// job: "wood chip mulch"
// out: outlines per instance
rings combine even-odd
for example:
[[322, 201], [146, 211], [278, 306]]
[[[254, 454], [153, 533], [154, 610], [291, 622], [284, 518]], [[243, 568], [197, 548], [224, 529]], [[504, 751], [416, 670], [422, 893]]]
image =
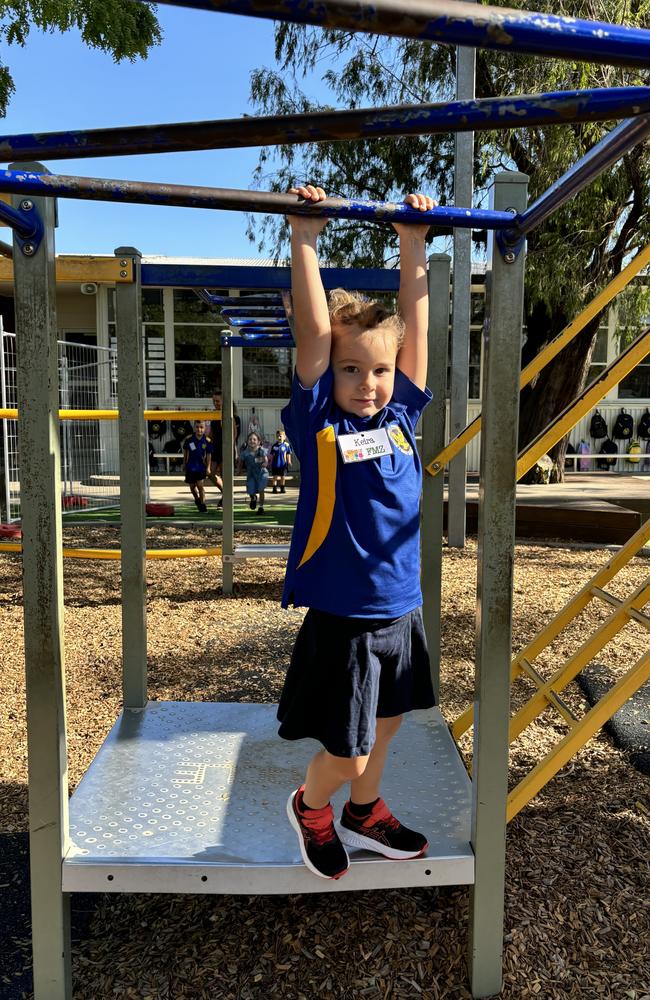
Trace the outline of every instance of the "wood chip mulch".
[[[466, 970], [468, 892], [466, 887], [280, 897], [100, 895], [86, 937], [74, 946], [74, 1000], [264, 1000], [267, 996], [295, 1000], [470, 1000]], [[592, 740], [508, 827], [504, 998], [650, 1000], [650, 800], [647, 781], [602, 733]], [[149, 680], [151, 697], [160, 700], [272, 701], [277, 699], [302, 612], [283, 612], [279, 606], [284, 563], [277, 560], [256, 560], [236, 566], [237, 597], [223, 598], [218, 559], [148, 563]], [[119, 569], [116, 563], [65, 561], [65, 620], [70, 789], [75, 787], [120, 711], [120, 624]], [[0, 556], [0, 647], [2, 651], [0, 741], [3, 764], [0, 804], [3, 833], [19, 835], [26, 829], [26, 761], [20, 561], [10, 556]], [[516, 551], [514, 649], [519, 648], [579, 590], [612, 553], [519, 543]], [[444, 552], [442, 709], [450, 720], [472, 701], [477, 546], [471, 540], [465, 549]], [[564, 724], [549, 712], [514, 744], [511, 754], [511, 781], [523, 775], [565, 733]], [[619, 674], [647, 649], [648, 637], [639, 626], [628, 626], [597, 658]], [[609, 610], [592, 606], [540, 661], [546, 671], [568, 656]], [[219, 544], [219, 531], [181, 532], [164, 525], [149, 529], [150, 547]], [[65, 542], [116, 547], [120, 538], [114, 528], [67, 529]], [[635, 561], [608, 589], [621, 597], [647, 575], [650, 564], [646, 558]], [[241, 541], [285, 541], [281, 530], [242, 534]], [[588, 706], [574, 683], [566, 690], [566, 701], [581, 714]], [[513, 690], [513, 707], [522, 703], [523, 684]], [[196, 621], [205, 623], [197, 640]]]

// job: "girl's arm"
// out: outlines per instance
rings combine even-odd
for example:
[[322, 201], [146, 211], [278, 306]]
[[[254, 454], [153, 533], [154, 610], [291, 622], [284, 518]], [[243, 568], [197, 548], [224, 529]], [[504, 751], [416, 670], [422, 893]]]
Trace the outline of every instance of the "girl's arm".
[[[405, 324], [405, 337], [397, 359], [397, 367], [421, 389], [425, 387], [427, 370], [428, 292], [426, 262], [426, 245], [425, 240], [429, 226], [395, 224], [399, 236], [400, 252], [400, 275], [399, 310]], [[417, 194], [409, 194], [405, 201], [413, 207], [425, 211], [434, 207], [436, 202], [428, 196]]]
[[[297, 355], [296, 370], [301, 385], [306, 388], [312, 388], [329, 366], [331, 339], [331, 330], [327, 302], [320, 275], [317, 252], [317, 237], [328, 221], [324, 218], [288, 215], [288, 220], [291, 230], [291, 248], [292, 294]], [[303, 198], [316, 202], [324, 200], [326, 196], [322, 188], [310, 185], [291, 189], [291, 193], [299, 194]]]

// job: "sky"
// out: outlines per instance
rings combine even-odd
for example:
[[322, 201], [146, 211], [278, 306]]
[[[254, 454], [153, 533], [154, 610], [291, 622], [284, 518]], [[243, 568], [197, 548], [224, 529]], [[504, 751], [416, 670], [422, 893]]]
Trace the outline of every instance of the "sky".
[[[157, 9], [164, 38], [145, 61], [114, 63], [111, 56], [86, 47], [76, 32], [46, 35], [32, 30], [25, 48], [3, 45], [0, 58], [10, 67], [16, 87], [3, 128], [4, 134], [227, 118], [253, 113], [249, 103], [249, 76], [254, 68], [273, 66], [273, 22], [162, 6]], [[246, 218], [243, 213], [81, 201], [60, 199], [56, 252], [112, 254], [119, 245], [133, 245], [146, 254], [211, 257], [255, 257], [260, 254], [245, 236]], [[47, 162], [52, 173], [71, 174], [245, 189], [251, 186], [258, 150], [242, 149]]]

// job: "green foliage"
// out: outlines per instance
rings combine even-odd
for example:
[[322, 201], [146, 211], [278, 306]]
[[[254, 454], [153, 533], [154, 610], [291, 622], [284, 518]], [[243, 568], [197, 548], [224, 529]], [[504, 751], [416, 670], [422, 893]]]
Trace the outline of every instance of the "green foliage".
[[[328, 83], [336, 107], [355, 108], [453, 99], [455, 52], [451, 47], [280, 24], [275, 35], [276, 68], [256, 71], [251, 78], [251, 96], [259, 114], [280, 114], [324, 108], [308, 96], [309, 81], [315, 74]], [[547, 312], [550, 328], [576, 313], [650, 238], [650, 145], [641, 145], [564, 206], [530, 238], [527, 277], [527, 312]], [[255, 181], [266, 189], [285, 190], [295, 181], [318, 182], [330, 193], [352, 197], [401, 199], [407, 191], [422, 190], [433, 194], [443, 204], [453, 200], [454, 135], [430, 136], [289, 146], [261, 150]], [[513, 168], [529, 174], [531, 200], [540, 195], [615, 124], [579, 124], [477, 133], [475, 145], [475, 183], [478, 200], [484, 198], [495, 172]], [[597, 87], [650, 83], [647, 72], [478, 50], [477, 57], [477, 97], [489, 97]], [[395, 251], [395, 234], [387, 227], [338, 223], [327, 227], [322, 238], [322, 254], [340, 265], [379, 266], [390, 260]], [[650, 0], [585, 0], [581, 2], [548, 0], [534, 5], [537, 10], [646, 27], [650, 20]], [[286, 227], [283, 219], [269, 218], [249, 223], [250, 236], [280, 254], [286, 246]], [[496, 2], [498, 6], [529, 8], [529, 2]]]
[[[146, 58], [150, 48], [161, 41], [161, 31], [152, 9], [143, 4], [127, 2], [123, 0], [0, 0], [0, 39], [10, 45], [15, 44], [25, 47], [31, 28], [52, 33], [56, 31], [64, 32], [74, 28], [80, 31], [83, 42], [89, 46], [111, 54], [116, 62], [126, 59]], [[15, 87], [8, 65], [0, 65], [0, 115], [4, 116]]]

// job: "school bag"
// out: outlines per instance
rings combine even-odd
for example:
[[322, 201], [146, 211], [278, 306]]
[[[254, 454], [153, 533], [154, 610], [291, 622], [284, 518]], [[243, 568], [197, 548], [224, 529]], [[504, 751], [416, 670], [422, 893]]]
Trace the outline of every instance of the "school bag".
[[607, 471], [616, 464], [617, 458], [611, 456], [616, 456], [618, 451], [618, 447], [612, 439], [608, 438], [602, 443], [599, 453], [603, 457], [597, 459], [597, 469]]
[[629, 442], [627, 449], [626, 461], [632, 464], [638, 464], [641, 459], [641, 446], [639, 440], [634, 439]]
[[596, 410], [591, 419], [590, 426], [590, 436], [594, 439], [606, 438], [608, 435], [607, 425], [599, 410]]
[[613, 438], [617, 439], [628, 440], [632, 438], [633, 430], [633, 417], [622, 408], [616, 419], [612, 434]]
[[[590, 454], [591, 449], [589, 444], [582, 438], [577, 449], [577, 455], [586, 455]], [[582, 472], [588, 472], [591, 468], [591, 462], [587, 459], [578, 459], [578, 469]]]
[[576, 471], [576, 451], [570, 441], [567, 444], [565, 455], [565, 466], [564, 464], [565, 471]]
[[637, 429], [637, 438], [650, 439], [650, 410], [646, 408], [639, 421]]

